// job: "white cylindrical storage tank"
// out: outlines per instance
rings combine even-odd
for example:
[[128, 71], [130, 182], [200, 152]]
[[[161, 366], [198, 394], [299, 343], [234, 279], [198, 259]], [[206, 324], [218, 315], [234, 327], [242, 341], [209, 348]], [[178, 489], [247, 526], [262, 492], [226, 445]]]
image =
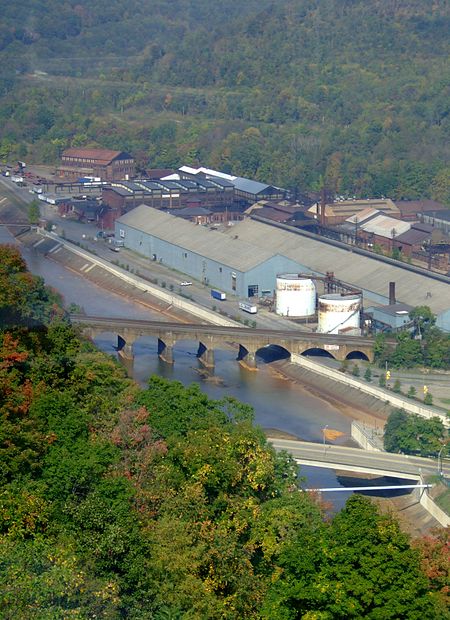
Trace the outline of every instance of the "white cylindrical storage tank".
[[337, 334], [343, 330], [348, 330], [350, 327], [356, 330], [360, 328], [360, 320], [361, 298], [359, 295], [342, 295], [338, 293], [336, 294], [325, 294], [320, 296], [318, 302], [318, 326], [317, 331], [323, 333]]
[[314, 315], [316, 302], [316, 288], [314, 283], [311, 279], [299, 277], [297, 274], [282, 274], [276, 277], [276, 314], [281, 316], [296, 317], [304, 317]]

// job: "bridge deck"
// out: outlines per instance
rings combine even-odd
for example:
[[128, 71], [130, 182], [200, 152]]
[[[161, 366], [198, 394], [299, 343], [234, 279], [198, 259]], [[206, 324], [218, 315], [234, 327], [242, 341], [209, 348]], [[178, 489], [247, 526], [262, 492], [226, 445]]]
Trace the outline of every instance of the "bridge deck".
[[302, 331], [296, 331], [238, 327], [229, 327], [206, 324], [182, 324], [174, 322], [163, 322], [110, 318], [80, 315], [70, 315], [71, 323], [93, 327], [105, 327], [105, 331], [125, 329], [137, 330], [158, 329], [180, 333], [189, 333], [197, 331], [216, 335], [240, 337], [244, 334], [249, 337], [275, 337], [288, 340], [307, 340], [320, 342], [325, 341], [331, 344], [345, 344], [355, 346], [373, 346], [373, 339], [366, 337], [328, 334]]
[[[434, 475], [438, 473], [438, 464], [436, 460], [432, 459], [382, 452], [372, 452], [357, 448], [352, 448], [327, 444], [268, 438], [273, 447], [278, 450], [286, 450], [291, 453], [298, 463], [307, 465], [384, 475], [409, 479], [418, 479], [421, 474], [428, 475]], [[444, 464], [441, 469], [444, 476], [450, 476], [450, 465]]]

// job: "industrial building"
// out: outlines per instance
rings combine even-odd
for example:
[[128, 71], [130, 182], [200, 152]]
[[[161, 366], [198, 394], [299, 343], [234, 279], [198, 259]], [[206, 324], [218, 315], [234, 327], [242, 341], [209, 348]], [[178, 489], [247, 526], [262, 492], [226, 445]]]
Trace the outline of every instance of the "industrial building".
[[333, 243], [328, 240], [302, 233], [298, 230], [287, 228], [284, 224], [270, 223], [247, 218], [226, 231], [229, 236], [237, 236], [240, 241], [260, 247], [273, 254], [279, 253], [295, 262], [299, 267], [297, 272], [308, 273], [324, 276], [328, 271], [332, 271], [339, 280], [351, 284], [364, 293], [365, 306], [374, 304], [381, 305], [389, 303], [389, 282], [396, 282], [397, 300], [412, 306], [428, 305], [437, 317], [437, 326], [450, 333], [450, 278], [441, 280], [429, 275], [418, 273], [400, 265], [388, 263], [376, 256], [357, 254], [351, 246], [345, 247]]
[[196, 207], [232, 206], [234, 198], [234, 185], [226, 180], [218, 178], [213, 179], [183, 180], [141, 180], [113, 182], [102, 189], [102, 201], [111, 208], [118, 211], [122, 214], [129, 210], [142, 204], [161, 209], [181, 209], [189, 206]]
[[400, 330], [411, 323], [410, 313], [413, 309], [413, 307], [407, 304], [401, 303], [396, 303], [376, 307], [368, 307], [365, 314], [372, 317], [372, 328], [376, 331], [396, 331]]
[[340, 200], [325, 204], [323, 209], [319, 202], [309, 208], [308, 213], [324, 225], [331, 226], [345, 222], [351, 216], [359, 216], [368, 209], [374, 209], [384, 214], [400, 218], [400, 210], [391, 199], [356, 199], [352, 200]]
[[442, 231], [447, 235], [450, 235], [450, 209], [445, 209], [437, 211], [433, 211], [425, 213], [421, 216], [422, 222], [430, 224], [434, 227]]
[[125, 247], [200, 281], [205, 284], [242, 298], [273, 294], [277, 274], [285, 272], [299, 272], [299, 266], [295, 261], [284, 256], [282, 252], [274, 252], [241, 240], [238, 235], [225, 235], [215, 230], [194, 224], [190, 222], [145, 205], [141, 205], [115, 221], [115, 234], [117, 239], [123, 240]]
[[276, 201], [285, 199], [288, 192], [284, 189], [249, 179], [224, 173], [203, 167], [197, 168], [192, 168], [188, 166], [181, 166], [176, 174], [166, 177], [167, 180], [186, 179], [212, 179], [221, 178], [231, 183], [234, 188], [234, 195], [235, 201], [245, 205], [249, 205], [261, 200], [267, 200]]
[[57, 176], [72, 181], [82, 177], [91, 177], [98, 178], [102, 181], [106, 181], [133, 178], [135, 171], [135, 166], [133, 157], [128, 153], [121, 151], [102, 149], [78, 148], [70, 148], [63, 152], [61, 158], [61, 163], [57, 169]]

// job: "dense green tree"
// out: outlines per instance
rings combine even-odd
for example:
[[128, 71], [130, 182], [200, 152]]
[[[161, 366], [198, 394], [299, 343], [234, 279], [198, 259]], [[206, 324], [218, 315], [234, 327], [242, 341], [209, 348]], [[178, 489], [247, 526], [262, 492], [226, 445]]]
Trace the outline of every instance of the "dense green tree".
[[0, 536], [0, 610], [0, 615], [4, 618], [20, 618], [24, 620], [32, 620], [38, 617], [44, 620], [63, 620], [69, 617], [81, 620], [87, 617], [100, 617], [113, 620], [119, 616], [119, 590], [116, 582], [110, 579], [100, 579], [93, 576], [88, 566], [83, 566], [77, 556], [74, 541], [69, 539], [56, 540], [40, 536], [30, 540], [15, 540]]
[[447, 436], [445, 428], [442, 422], [439, 418], [435, 417], [428, 419], [423, 418], [415, 414], [408, 414], [403, 410], [394, 410], [390, 415], [386, 424], [384, 434], [384, 446], [387, 451], [392, 452], [399, 452], [407, 454], [419, 454], [422, 456], [436, 456]]
[[423, 363], [423, 353], [421, 343], [421, 341], [415, 339], [407, 332], [400, 332], [397, 337], [397, 344], [395, 349], [389, 357], [389, 364], [395, 368], [412, 368]]
[[441, 610], [428, 593], [426, 580], [420, 568], [420, 555], [411, 549], [407, 536], [401, 532], [397, 524], [391, 517], [378, 514], [376, 508], [368, 499], [354, 494], [348, 501], [345, 508], [326, 526], [313, 537], [309, 531], [304, 539], [301, 534], [280, 557], [280, 565], [284, 570], [270, 587], [263, 609], [263, 618], [295, 619], [300, 618], [371, 618], [375, 619], [424, 618], [435, 619]]

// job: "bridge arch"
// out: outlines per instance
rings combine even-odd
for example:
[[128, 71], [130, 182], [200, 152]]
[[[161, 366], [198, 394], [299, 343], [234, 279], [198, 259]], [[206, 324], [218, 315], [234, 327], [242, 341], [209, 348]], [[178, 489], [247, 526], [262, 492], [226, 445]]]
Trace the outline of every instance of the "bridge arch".
[[336, 358], [331, 352], [324, 349], [325, 348], [317, 347], [310, 347], [312, 348], [305, 349], [301, 354], [302, 356], [309, 357], [324, 357], [333, 359], [337, 359]]
[[371, 361], [368, 356], [367, 354], [362, 351], [358, 350], [354, 350], [352, 351], [351, 351], [347, 354], [345, 359], [350, 360], [358, 360]]
[[280, 345], [276, 344], [269, 344], [256, 349], [256, 355], [261, 358], [264, 362], [269, 363], [274, 361], [286, 359], [290, 359], [291, 353], [288, 349]]

